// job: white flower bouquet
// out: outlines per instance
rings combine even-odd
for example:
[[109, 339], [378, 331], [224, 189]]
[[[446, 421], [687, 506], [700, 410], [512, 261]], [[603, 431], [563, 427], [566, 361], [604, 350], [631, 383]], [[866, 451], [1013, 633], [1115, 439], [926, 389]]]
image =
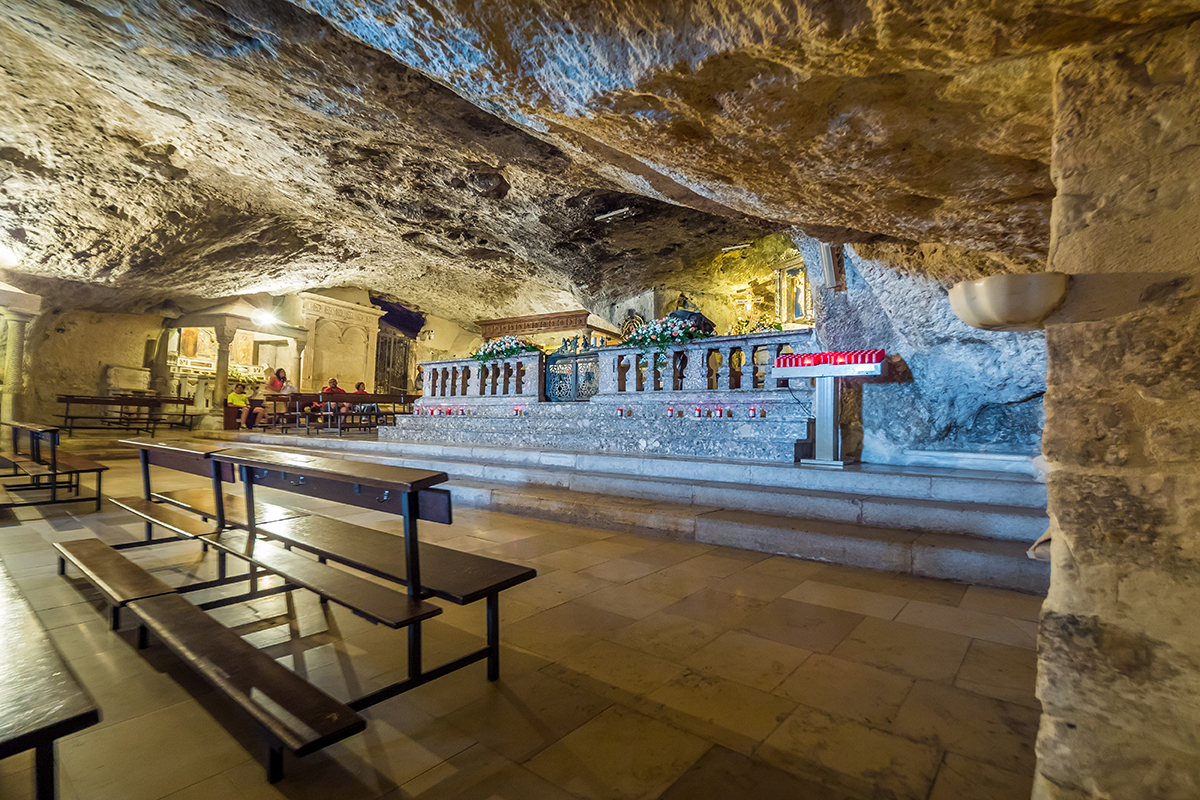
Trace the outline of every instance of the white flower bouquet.
[[482, 344], [471, 353], [470, 357], [481, 363], [500, 358], [505, 358], [527, 352], [537, 352], [540, 348], [533, 343], [521, 337], [511, 335], [496, 338]]

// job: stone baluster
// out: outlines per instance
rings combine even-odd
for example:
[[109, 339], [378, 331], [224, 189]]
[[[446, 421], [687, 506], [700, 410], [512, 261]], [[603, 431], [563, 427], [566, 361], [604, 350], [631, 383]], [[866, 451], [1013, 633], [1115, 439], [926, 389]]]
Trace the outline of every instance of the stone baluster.
[[615, 394], [618, 390], [617, 372], [618, 362], [618, 352], [601, 348], [598, 353], [598, 394]]
[[707, 391], [707, 369], [708, 346], [701, 344], [689, 345], [684, 351], [687, 357], [687, 364], [684, 369], [683, 382], [683, 390], [689, 392], [698, 392]]
[[741, 381], [740, 385], [742, 390], [752, 390], [754, 387], [754, 378], [755, 366], [754, 361], [755, 353], [755, 349], [754, 345], [748, 342], [743, 347], [743, 362], [741, 370]]
[[718, 380], [717, 391], [731, 391], [731, 378], [734, 369], [731, 363], [731, 354], [735, 348], [728, 346], [719, 346], [717, 349], [721, 359], [721, 365], [718, 372]]

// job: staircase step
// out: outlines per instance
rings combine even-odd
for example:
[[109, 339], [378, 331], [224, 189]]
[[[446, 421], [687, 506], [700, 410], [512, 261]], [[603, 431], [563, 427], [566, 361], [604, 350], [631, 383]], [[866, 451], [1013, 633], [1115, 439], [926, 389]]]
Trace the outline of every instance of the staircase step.
[[696, 539], [704, 543], [734, 546], [814, 560], [960, 581], [974, 584], [1042, 593], [1048, 589], [1050, 570], [1047, 562], [1029, 560], [1023, 543], [958, 535], [933, 534], [765, 514], [718, 510], [696, 519]]

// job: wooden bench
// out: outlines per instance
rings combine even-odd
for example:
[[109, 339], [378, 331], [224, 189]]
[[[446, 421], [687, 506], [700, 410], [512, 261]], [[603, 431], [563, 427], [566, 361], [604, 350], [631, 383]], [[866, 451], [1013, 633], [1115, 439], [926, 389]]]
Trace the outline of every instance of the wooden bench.
[[130, 602], [150, 597], [175, 592], [173, 588], [136, 565], [110, 546], [94, 538], [53, 543], [53, 547], [58, 553], [58, 575], [65, 575], [68, 561], [81, 570], [85, 579], [99, 591], [109, 605], [112, 631], [120, 627], [120, 610]]
[[35, 750], [35, 795], [38, 800], [54, 800], [57, 796], [55, 745], [57, 739], [84, 729], [100, 721], [99, 709], [52, 644], [46, 632], [1, 563], [0, 565], [0, 618], [4, 625], [5, 645], [0, 648], [0, 759], [31, 749]]
[[419, 627], [410, 628], [409, 679], [350, 702], [352, 707], [361, 709], [477, 661], [486, 659], [488, 680], [499, 678], [499, 592], [536, 577], [535, 569], [418, 542], [417, 520], [452, 523], [450, 492], [434, 488], [429, 479], [410, 480], [408, 491], [395, 491], [398, 474], [437, 475], [440, 483], [445, 475], [384, 465], [248, 448], [235, 448], [210, 454], [213, 460], [237, 465], [246, 491], [245, 503], [253, 504], [255, 487], [265, 487], [396, 514], [404, 518], [404, 535], [399, 536], [313, 515], [275, 522], [249, 525], [247, 529], [326, 559], [405, 585], [410, 594], [439, 597], [462, 605], [485, 599], [487, 634], [485, 647], [428, 671], [421, 669]]
[[130, 602], [129, 608], [140, 620], [139, 647], [149, 643], [143, 629], [152, 634], [177, 656], [249, 713], [267, 732], [267, 780], [276, 784], [283, 776], [283, 748], [291, 749], [297, 756], [304, 756], [366, 729], [366, 721], [355, 711], [276, 662], [178, 594], [167, 594]]
[[138, 648], [147, 647], [150, 632], [186, 663], [245, 710], [263, 727], [267, 737], [267, 780], [277, 782], [283, 775], [283, 749], [289, 749], [301, 757], [365, 729], [366, 722], [359, 714], [273, 660], [181, 596], [176, 591], [96, 538], [55, 543], [59, 556], [59, 573], [64, 575], [67, 560], [79, 567], [85, 579], [99, 590], [111, 604], [113, 629], [118, 628], [118, 609], [126, 607], [139, 618]]
[[[317, 418], [323, 425], [316, 430], [335, 431], [340, 435], [346, 430], [356, 429], [370, 430], [388, 422], [394, 423], [396, 415], [406, 412], [410, 413], [415, 396], [368, 393], [320, 393], [319, 398], [322, 408]], [[340, 405], [350, 404], [351, 410], [341, 410]], [[374, 407], [371, 411], [361, 410], [362, 407]]]
[[[5, 483], [0, 487], [0, 508], [6, 508], [93, 501], [98, 512], [102, 495], [102, 473], [109, 468], [86, 457], [65, 452], [59, 449], [60, 435], [58, 428], [13, 420], [0, 423], [10, 427], [12, 436], [12, 452], [7, 459], [12, 468], [12, 477], [25, 476], [28, 480], [23, 484]], [[94, 474], [96, 479], [95, 496], [82, 494], [81, 477], [86, 474]], [[33, 491], [48, 493], [48, 497], [26, 500], [12, 497], [10, 491], [18, 492]], [[21, 446], [23, 437], [28, 440], [28, 451], [23, 454]]]

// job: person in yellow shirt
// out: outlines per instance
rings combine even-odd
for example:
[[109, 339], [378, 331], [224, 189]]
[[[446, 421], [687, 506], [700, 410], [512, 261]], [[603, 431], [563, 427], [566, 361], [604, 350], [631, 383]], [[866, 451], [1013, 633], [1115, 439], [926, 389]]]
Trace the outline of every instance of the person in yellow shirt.
[[249, 405], [249, 400], [246, 394], [246, 386], [239, 382], [229, 394], [226, 402], [227, 406], [241, 408], [238, 419], [240, 428], [245, 428], [249, 418], [249, 428], [258, 425], [263, 409], [259, 408], [251, 409]]

